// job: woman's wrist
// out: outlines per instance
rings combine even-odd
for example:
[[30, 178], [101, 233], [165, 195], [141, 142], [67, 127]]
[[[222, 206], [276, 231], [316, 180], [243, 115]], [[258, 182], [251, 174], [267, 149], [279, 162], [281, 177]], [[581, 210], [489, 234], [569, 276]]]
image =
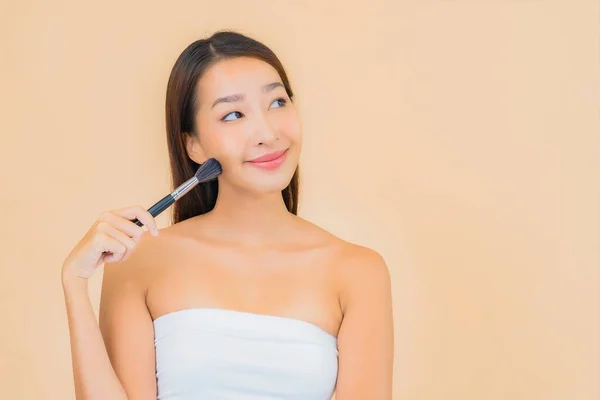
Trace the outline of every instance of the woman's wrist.
[[82, 291], [87, 292], [88, 280], [73, 274], [62, 274], [61, 279], [63, 290], [65, 294], [69, 294], [72, 292], [80, 292]]

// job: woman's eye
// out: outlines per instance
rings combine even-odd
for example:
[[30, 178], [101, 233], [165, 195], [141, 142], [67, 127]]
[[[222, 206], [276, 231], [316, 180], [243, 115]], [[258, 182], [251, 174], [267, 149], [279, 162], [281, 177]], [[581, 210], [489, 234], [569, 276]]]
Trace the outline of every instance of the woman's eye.
[[227, 119], [228, 116], [236, 114], [240, 114], [241, 116], [241, 113], [236, 111], [234, 112], [232, 112], [228, 114], [224, 117], [223, 116], [222, 121], [230, 121], [233, 119]]
[[[287, 100], [283, 98], [279, 98], [274, 101], [270, 104], [278, 103], [280, 105], [279, 106], [274, 108], [279, 108], [283, 107], [287, 104]], [[242, 115], [244, 115], [237, 111], [228, 114], [224, 116], [221, 120], [225, 122], [230, 121], [232, 121], [239, 118], [233, 118], [235, 119], [228, 118], [229, 116], [237, 114]]]
[[275, 100], [272, 104], [276, 102], [280, 102], [281, 104], [278, 108], [285, 106], [287, 104], [287, 100], [283, 98], [278, 98], [280, 99]]

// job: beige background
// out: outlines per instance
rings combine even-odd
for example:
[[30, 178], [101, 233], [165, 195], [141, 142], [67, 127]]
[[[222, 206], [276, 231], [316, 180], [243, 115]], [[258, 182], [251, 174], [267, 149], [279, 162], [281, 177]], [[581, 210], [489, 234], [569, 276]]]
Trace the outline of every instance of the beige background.
[[[600, 160], [600, 43], [598, 1], [489, 0], [251, 1], [126, 2], [2, 1], [0, 10], [1, 178], [0, 393], [3, 399], [73, 399], [67, 326], [59, 278], [61, 261], [102, 210], [134, 204], [149, 206], [168, 191], [167, 155], [164, 134], [164, 95], [168, 74], [176, 57], [189, 42], [223, 28], [239, 29], [270, 45], [288, 68], [304, 123], [302, 215], [345, 238], [375, 248], [387, 258], [393, 281], [396, 329], [395, 400], [472, 399], [591, 400], [600, 398]], [[91, 283], [93, 300], [97, 305], [101, 273]]]

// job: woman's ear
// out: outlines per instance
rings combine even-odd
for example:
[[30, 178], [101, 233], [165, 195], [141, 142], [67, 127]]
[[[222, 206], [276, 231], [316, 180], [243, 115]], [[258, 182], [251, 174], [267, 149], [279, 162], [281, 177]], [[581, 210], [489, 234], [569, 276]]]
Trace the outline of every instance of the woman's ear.
[[186, 148], [188, 155], [192, 160], [198, 164], [204, 163], [207, 159], [200, 143], [199, 138], [195, 134], [191, 133], [185, 133]]

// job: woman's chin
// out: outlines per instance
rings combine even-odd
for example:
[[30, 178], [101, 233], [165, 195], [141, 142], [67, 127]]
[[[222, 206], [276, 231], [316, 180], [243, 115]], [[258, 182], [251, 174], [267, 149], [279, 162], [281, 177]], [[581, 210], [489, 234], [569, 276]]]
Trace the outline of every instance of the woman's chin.
[[289, 185], [290, 181], [271, 182], [254, 183], [253, 188], [252, 188], [254, 192], [267, 194], [272, 193], [279, 193], [283, 190]]
[[263, 176], [261, 177], [257, 177], [246, 182], [247, 184], [247, 188], [253, 192], [258, 193], [276, 193], [280, 192], [286, 188], [290, 184], [293, 174], [288, 176], [288, 174], [283, 175], [284, 174], [279, 174], [267, 177]]

